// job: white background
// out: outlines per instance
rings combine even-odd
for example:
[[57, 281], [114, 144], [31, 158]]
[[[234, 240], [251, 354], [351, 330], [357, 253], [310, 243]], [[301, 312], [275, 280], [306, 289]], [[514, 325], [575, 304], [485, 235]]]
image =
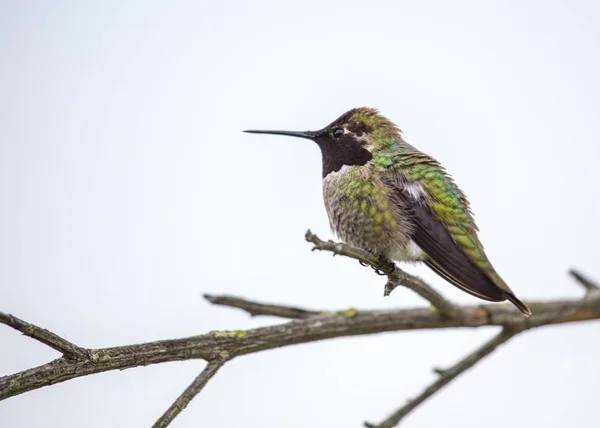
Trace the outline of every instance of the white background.
[[[240, 133], [246, 128], [318, 129], [352, 107], [375, 106], [401, 127], [408, 141], [442, 161], [470, 198], [488, 254], [503, 277], [523, 299], [578, 298], [583, 292], [565, 273], [572, 266], [600, 279], [600, 219], [598, 164], [600, 153], [600, 5], [594, 1], [319, 1], [30, 2], [0, 1], [0, 309], [45, 327], [84, 347], [103, 347], [193, 335], [216, 329], [241, 329], [281, 322], [274, 319], [252, 319], [238, 310], [210, 306], [201, 293], [228, 293], [258, 300], [322, 309], [409, 307], [425, 303], [404, 288], [383, 299], [383, 279], [352, 261], [312, 252], [302, 236], [308, 227], [325, 239], [331, 237], [321, 197], [321, 161], [317, 146], [305, 140]], [[379, 421], [433, 380], [432, 366], [449, 366], [495, 333], [490, 329], [392, 333], [295, 346], [244, 357], [227, 364], [171, 426], [176, 427], [360, 427], [364, 420]], [[415, 411], [401, 426], [522, 427], [596, 427], [600, 349], [597, 322], [543, 329], [519, 336]], [[194, 360], [96, 375], [45, 388], [0, 402], [2, 427], [149, 427], [205, 365]], [[6, 327], [0, 327], [0, 376], [48, 362], [59, 354]], [[458, 303], [478, 303], [423, 268], [406, 268], [422, 276]]]

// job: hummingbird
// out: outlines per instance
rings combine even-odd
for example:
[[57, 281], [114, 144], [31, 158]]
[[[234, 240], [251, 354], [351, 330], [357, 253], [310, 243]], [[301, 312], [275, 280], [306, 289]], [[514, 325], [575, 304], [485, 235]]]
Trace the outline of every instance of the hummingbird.
[[317, 131], [245, 130], [249, 133], [284, 135], [312, 140], [319, 146], [322, 156], [323, 197], [331, 229], [345, 243], [362, 249], [384, 260], [403, 262], [422, 262], [448, 282], [468, 293], [481, 299], [494, 302], [509, 300], [526, 316], [532, 315], [528, 306], [519, 300], [491, 264], [478, 237], [478, 229], [467, 197], [437, 160], [419, 150], [404, 140], [401, 129], [373, 108], [361, 107], [349, 110], [327, 126]]

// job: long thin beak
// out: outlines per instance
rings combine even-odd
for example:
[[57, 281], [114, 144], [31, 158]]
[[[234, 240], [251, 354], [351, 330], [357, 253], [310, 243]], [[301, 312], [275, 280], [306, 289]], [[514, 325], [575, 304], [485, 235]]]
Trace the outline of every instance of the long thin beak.
[[262, 134], [267, 134], [282, 135], [296, 137], [310, 139], [314, 139], [318, 132], [313, 131], [306, 131], [302, 132], [294, 131], [270, 130], [244, 130], [243, 132], [249, 133]]

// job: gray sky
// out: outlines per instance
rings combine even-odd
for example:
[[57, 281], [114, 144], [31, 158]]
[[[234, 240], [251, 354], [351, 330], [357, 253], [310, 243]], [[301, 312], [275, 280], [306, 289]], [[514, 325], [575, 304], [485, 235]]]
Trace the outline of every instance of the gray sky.
[[[0, 244], [0, 309], [52, 330], [84, 347], [100, 347], [187, 336], [215, 329], [251, 328], [280, 321], [250, 318], [241, 312], [208, 305], [201, 293], [228, 293], [264, 301], [294, 304], [317, 309], [407, 307], [424, 303], [406, 289], [382, 298], [383, 280], [356, 262], [310, 252], [302, 236], [308, 227], [325, 239], [331, 236], [321, 196], [320, 153], [310, 141], [242, 134], [244, 128], [314, 129], [325, 125], [351, 107], [374, 106], [400, 126], [409, 142], [442, 161], [471, 199], [487, 252], [502, 275], [524, 300], [581, 296], [581, 291], [565, 273], [572, 266], [600, 279], [600, 204], [597, 197], [600, 126], [600, 3], [591, 1], [448, 1], [328, 2], [307, 0], [287, 4], [276, 0], [244, 2], [112, 2], [0, 2]], [[302, 345], [240, 358], [226, 365], [175, 422], [173, 427], [359, 427], [364, 419], [378, 421], [433, 380], [432, 367], [450, 365], [494, 333], [489, 329], [385, 334]], [[597, 392], [600, 387], [598, 323], [544, 329], [521, 335], [413, 413], [403, 427], [431, 427], [442, 422], [465, 427], [597, 427]], [[45, 388], [0, 402], [0, 416], [7, 427], [115, 427], [145, 427], [153, 423], [202, 368], [203, 362], [182, 362], [96, 375]], [[57, 357], [57, 353], [5, 327], [0, 329], [0, 376], [38, 365]], [[478, 303], [424, 268], [408, 267], [459, 303]]]

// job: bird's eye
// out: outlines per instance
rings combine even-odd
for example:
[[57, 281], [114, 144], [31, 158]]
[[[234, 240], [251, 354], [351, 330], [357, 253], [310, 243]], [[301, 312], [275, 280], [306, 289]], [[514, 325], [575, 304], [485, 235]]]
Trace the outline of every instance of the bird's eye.
[[336, 128], [333, 132], [333, 137], [337, 139], [338, 138], [339, 138], [344, 134], [344, 130], [340, 128]]

